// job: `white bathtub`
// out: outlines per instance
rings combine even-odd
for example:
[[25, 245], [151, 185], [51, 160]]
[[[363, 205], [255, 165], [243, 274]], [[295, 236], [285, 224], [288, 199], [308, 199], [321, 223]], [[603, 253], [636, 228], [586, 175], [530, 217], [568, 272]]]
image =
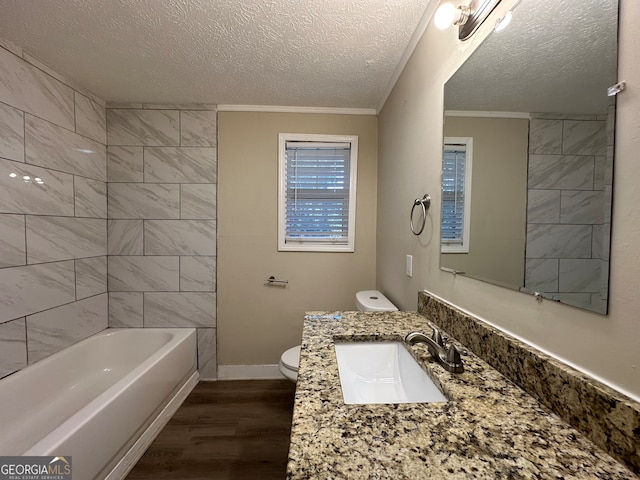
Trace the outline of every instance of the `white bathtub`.
[[197, 382], [195, 329], [108, 329], [55, 354], [0, 381], [0, 455], [43, 455], [72, 456], [73, 478], [79, 480], [123, 478], [180, 405]]

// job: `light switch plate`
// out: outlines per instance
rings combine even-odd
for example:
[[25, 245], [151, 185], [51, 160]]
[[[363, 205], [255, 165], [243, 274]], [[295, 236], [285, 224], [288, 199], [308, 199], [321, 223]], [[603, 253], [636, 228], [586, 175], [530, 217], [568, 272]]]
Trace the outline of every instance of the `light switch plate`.
[[408, 277], [412, 277], [412, 273], [413, 267], [412, 269], [413, 257], [412, 255], [406, 255], [406, 274]]

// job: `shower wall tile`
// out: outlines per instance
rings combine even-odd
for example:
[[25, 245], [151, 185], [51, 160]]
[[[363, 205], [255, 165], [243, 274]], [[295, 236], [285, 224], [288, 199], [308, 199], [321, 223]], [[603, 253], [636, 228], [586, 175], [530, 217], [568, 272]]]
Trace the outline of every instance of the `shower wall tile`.
[[28, 355], [30, 365], [73, 344], [105, 329], [108, 325], [108, 304], [107, 293], [99, 295], [32, 315], [27, 317]]
[[216, 183], [216, 149], [201, 147], [149, 147], [144, 149], [144, 182], [169, 183]]
[[594, 156], [594, 190], [603, 190], [605, 185], [605, 178], [606, 160], [606, 156]]
[[89, 217], [106, 219], [107, 215], [107, 190], [106, 183], [96, 180], [89, 179], [84, 177], [76, 176], [74, 179], [75, 203], [75, 217]]
[[23, 265], [26, 265], [26, 247], [25, 224], [25, 217], [21, 215], [0, 214], [0, 268]]
[[102, 144], [31, 115], [26, 115], [25, 122], [26, 163], [33, 164], [106, 182], [106, 147]]
[[559, 263], [559, 259], [527, 259], [525, 269], [526, 285], [528, 289], [544, 292], [554, 292], [558, 291], [558, 283]]
[[75, 260], [76, 295], [76, 299], [78, 300], [107, 292], [107, 256], [96, 257], [80, 259]]
[[22, 111], [0, 103], [0, 157], [17, 161], [24, 162], [24, 114]]
[[143, 147], [107, 146], [107, 176], [109, 182], [143, 182]]
[[217, 374], [215, 337], [216, 281], [216, 245], [217, 139], [215, 106], [147, 105], [109, 105], [107, 110], [108, 154], [108, 288], [110, 296], [110, 327], [198, 327], [199, 367], [201, 378], [215, 379]]
[[212, 220], [147, 220], [144, 225], [144, 249], [146, 255], [204, 255], [212, 256], [216, 254], [216, 222]]
[[592, 190], [594, 182], [594, 158], [590, 156], [562, 155], [529, 155], [528, 181], [530, 189], [561, 189]]
[[198, 368], [201, 380], [213, 380], [217, 378], [216, 350], [216, 328], [197, 328], [197, 350]]
[[0, 324], [0, 378], [10, 374], [27, 366], [26, 326], [24, 317], [13, 321]]
[[556, 119], [531, 119], [530, 123], [529, 140], [529, 153], [534, 154], [562, 154], [562, 140], [563, 124], [562, 120]]
[[600, 276], [601, 260], [597, 259], [560, 259], [559, 268], [559, 292], [600, 292]]
[[561, 196], [561, 208], [560, 223], [567, 224], [590, 224], [588, 225], [601, 224], [604, 222], [604, 216], [603, 191], [576, 191], [564, 190]]
[[216, 292], [216, 257], [196, 256], [186, 256], [180, 258], [180, 291], [203, 291]]
[[0, 48], [0, 102], [10, 105], [25, 112], [36, 115], [60, 126], [73, 130], [74, 126], [74, 105], [73, 90], [41, 70], [31, 65], [15, 55], [4, 49]]
[[98, 219], [45, 216], [27, 216], [26, 222], [27, 248], [27, 260], [29, 264], [62, 260], [107, 255], [106, 220]]
[[108, 255], [143, 255], [144, 251], [143, 246], [143, 220], [108, 220], [107, 224], [108, 250]]
[[176, 184], [148, 184], [126, 183], [114, 183], [108, 185], [108, 219], [178, 219], [180, 215], [180, 186]]
[[75, 295], [74, 261], [70, 261], [6, 268], [0, 269], [0, 303], [3, 307], [0, 311], [0, 323], [74, 301]]
[[532, 224], [539, 223], [559, 223], [560, 217], [560, 203], [561, 191], [557, 190], [536, 190], [530, 189], [528, 192], [527, 215], [527, 222]]
[[562, 225], [530, 224], [527, 228], [527, 258], [591, 258], [591, 245], [592, 227], [589, 225]]
[[170, 110], [149, 110], [127, 109], [107, 109], [107, 145], [144, 146], [178, 146], [180, 141], [179, 126], [179, 112]]
[[166, 292], [179, 290], [179, 257], [175, 256], [108, 256], [108, 292], [121, 291], [137, 292], [150, 291], [159, 291]]
[[593, 225], [592, 252], [592, 258], [598, 258], [602, 260], [608, 261], [610, 254], [610, 223], [606, 223], [601, 225]]
[[[85, 311], [98, 311], [104, 319], [100, 325], [88, 330], [87, 335], [106, 327], [106, 213], [106, 134], [104, 102], [88, 92], [81, 92], [51, 69], [24, 52], [13, 49], [20, 57], [0, 48], [0, 305], [0, 377], [27, 365], [28, 352], [34, 353], [31, 362], [57, 351], [78, 335], [85, 336], [83, 326]], [[29, 331], [28, 325], [46, 317], [55, 319], [56, 332], [43, 340], [37, 328]], [[96, 294], [105, 297], [98, 309], [94, 308]], [[56, 315], [65, 316], [61, 322]]]
[[106, 144], [106, 108], [81, 94], [75, 91], [75, 105], [76, 127], [76, 133], [90, 138], [102, 144]]
[[[27, 164], [0, 159], [0, 212], [7, 213], [50, 215], [61, 215], [74, 216], [74, 199], [73, 176], [68, 174], [58, 172]], [[35, 183], [36, 178], [41, 179], [43, 183]], [[28, 181], [23, 180], [25, 176], [29, 177]]]
[[144, 327], [216, 327], [216, 293], [188, 292], [173, 292], [167, 293], [145, 292], [144, 297]]
[[607, 143], [606, 138], [606, 125], [605, 121], [580, 121], [564, 120], [563, 130], [562, 153], [576, 155], [605, 155]]
[[182, 184], [181, 187], [180, 219], [216, 219], [216, 208], [217, 204], [216, 200], [217, 184]]
[[180, 112], [181, 146], [216, 146], [217, 142], [217, 111], [188, 111], [184, 110]]
[[113, 328], [134, 327], [143, 328], [143, 293], [139, 292], [109, 292], [109, 327]]

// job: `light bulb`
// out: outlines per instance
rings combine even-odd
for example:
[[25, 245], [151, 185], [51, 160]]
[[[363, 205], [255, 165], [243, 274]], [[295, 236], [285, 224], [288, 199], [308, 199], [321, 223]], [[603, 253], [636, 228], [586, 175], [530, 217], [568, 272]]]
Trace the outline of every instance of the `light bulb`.
[[434, 22], [435, 26], [439, 29], [444, 30], [450, 27], [453, 23], [455, 19], [456, 15], [456, 8], [453, 4], [449, 3], [443, 3], [437, 10], [434, 16]]

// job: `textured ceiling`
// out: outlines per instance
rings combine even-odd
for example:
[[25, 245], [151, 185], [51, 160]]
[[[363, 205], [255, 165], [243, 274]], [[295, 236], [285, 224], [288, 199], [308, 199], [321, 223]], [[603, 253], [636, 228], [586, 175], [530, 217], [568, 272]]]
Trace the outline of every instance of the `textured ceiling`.
[[105, 100], [115, 102], [169, 103], [205, 103], [370, 108], [377, 107], [430, 0], [63, 0], [0, 0], [0, 36], [20, 46], [64, 75]]
[[605, 113], [609, 100], [606, 94], [606, 88], [616, 82], [618, 0], [522, 0], [514, 9], [512, 22], [504, 31], [492, 33], [447, 83], [445, 90], [445, 108], [450, 110], [577, 113]]

